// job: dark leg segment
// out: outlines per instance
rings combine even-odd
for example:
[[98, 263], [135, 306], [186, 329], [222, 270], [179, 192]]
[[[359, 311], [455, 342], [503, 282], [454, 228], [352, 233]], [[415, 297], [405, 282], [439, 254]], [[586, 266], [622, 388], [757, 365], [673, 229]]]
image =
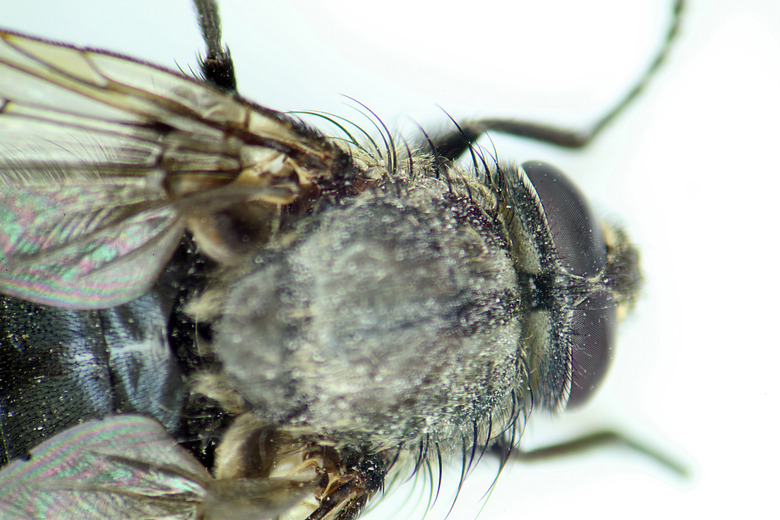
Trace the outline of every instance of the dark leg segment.
[[595, 449], [619, 447], [627, 448], [651, 459], [683, 478], [689, 477], [688, 469], [681, 463], [661, 453], [652, 447], [622, 434], [611, 430], [604, 430], [585, 435], [574, 439], [557, 444], [525, 451], [517, 448], [512, 449], [507, 456], [506, 447], [499, 443], [492, 446], [492, 450], [505, 460], [517, 460], [528, 462], [553, 459], [587, 451]]
[[196, 9], [200, 28], [207, 50], [205, 58], [200, 58], [199, 63], [202, 73], [202, 79], [213, 86], [229, 92], [235, 92], [237, 87], [233, 61], [228, 48], [221, 45], [221, 24], [216, 0], [193, 0]]
[[591, 142], [638, 97], [648, 82], [656, 73], [668, 55], [679, 29], [684, 0], [675, 0], [670, 23], [663, 45], [645, 72], [619, 102], [591, 127], [583, 130], [572, 130], [557, 128], [548, 125], [525, 121], [506, 119], [487, 119], [472, 121], [458, 122], [459, 129], [433, 138], [430, 143], [438, 156], [445, 159], [454, 160], [460, 157], [484, 132], [493, 131], [547, 143], [566, 148], [583, 148]]

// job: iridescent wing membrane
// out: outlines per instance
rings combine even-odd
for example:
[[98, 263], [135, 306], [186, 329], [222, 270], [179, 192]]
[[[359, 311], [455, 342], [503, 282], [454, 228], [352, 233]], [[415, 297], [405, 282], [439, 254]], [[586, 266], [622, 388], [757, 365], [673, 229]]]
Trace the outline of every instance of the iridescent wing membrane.
[[314, 486], [302, 481], [286, 479], [239, 479], [215, 480], [193, 456], [174, 442], [159, 423], [149, 418], [131, 415], [120, 415], [103, 420], [91, 421], [69, 429], [33, 449], [29, 460], [17, 459], [4, 468], [0, 476], [0, 520], [61, 518], [64, 512], [71, 518], [102, 520], [108, 518], [161, 518], [172, 519], [215, 518], [257, 519], [274, 518], [288, 509]]
[[93, 421], [71, 429], [43, 443], [32, 450], [30, 460], [18, 459], [9, 464], [0, 475], [0, 518], [52, 518], [64, 510], [81, 518], [132, 518], [168, 515], [167, 518], [194, 518], [199, 503], [206, 494], [205, 487], [212, 477], [189, 453], [177, 446], [157, 421], [137, 416], [117, 416], [104, 421]]
[[171, 71], [108, 53], [47, 42], [0, 30], [0, 286], [3, 293], [39, 303], [76, 308], [104, 308], [123, 303], [145, 292], [155, 281], [189, 225], [202, 248], [216, 258], [231, 255], [218, 233], [212, 232], [209, 217], [248, 203], [288, 204], [329, 175], [341, 151], [295, 120]]

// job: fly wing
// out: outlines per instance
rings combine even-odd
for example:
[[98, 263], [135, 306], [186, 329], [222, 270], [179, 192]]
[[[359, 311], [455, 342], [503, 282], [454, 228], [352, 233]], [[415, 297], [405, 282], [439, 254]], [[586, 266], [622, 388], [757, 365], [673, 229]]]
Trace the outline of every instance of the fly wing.
[[211, 478], [206, 470], [188, 453], [177, 445], [154, 420], [139, 416], [115, 416], [101, 421], [92, 421], [65, 431], [33, 449], [28, 460], [14, 460], [0, 472], [0, 519], [68, 518], [91, 519], [118, 518], [196, 518], [200, 503], [207, 494], [206, 487]]
[[202, 219], [244, 203], [289, 204], [332, 172], [341, 152], [323, 137], [280, 113], [252, 104], [177, 73], [109, 53], [47, 42], [0, 30], [0, 292], [39, 303], [72, 308], [102, 308], [124, 303], [146, 291], [156, 280], [188, 225], [202, 231]]
[[292, 509], [313, 493], [318, 477], [314, 474], [308, 478], [248, 478], [215, 480], [193, 456], [178, 445], [155, 420], [142, 416], [119, 415], [100, 420], [91, 421], [64, 431], [34, 448], [28, 459], [12, 461], [0, 471], [0, 520], [13, 519], [76, 518], [83, 520], [113, 518], [141, 519], [156, 518], [176, 519], [229, 518], [240, 520], [260, 520], [276, 518]]

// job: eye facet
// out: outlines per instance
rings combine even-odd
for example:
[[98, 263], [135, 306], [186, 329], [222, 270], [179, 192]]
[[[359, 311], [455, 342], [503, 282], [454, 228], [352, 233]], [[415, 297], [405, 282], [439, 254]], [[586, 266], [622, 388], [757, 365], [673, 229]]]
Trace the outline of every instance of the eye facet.
[[586, 200], [578, 188], [561, 171], [549, 164], [537, 161], [523, 163], [523, 169], [531, 181], [541, 201], [548, 223], [560, 262], [569, 274], [586, 277], [595, 276], [606, 264], [606, 248], [600, 224], [593, 214]]
[[573, 409], [585, 403], [600, 385], [606, 374], [613, 356], [613, 346], [617, 322], [615, 301], [608, 291], [593, 292], [574, 308], [574, 314], [571, 324], [571, 387], [566, 409]]
[[[584, 278], [596, 277], [606, 266], [606, 245], [600, 224], [593, 214], [584, 196], [563, 172], [548, 164], [536, 161], [523, 163], [523, 169], [531, 181], [541, 202], [558, 260], [567, 274]], [[587, 283], [582, 284], [584, 294], [572, 294], [571, 305], [572, 314], [568, 332], [568, 341], [571, 363], [571, 386], [566, 408], [574, 408], [586, 402], [593, 394], [605, 376], [612, 358], [615, 330], [617, 323], [615, 301], [611, 293], [605, 290], [589, 291]]]

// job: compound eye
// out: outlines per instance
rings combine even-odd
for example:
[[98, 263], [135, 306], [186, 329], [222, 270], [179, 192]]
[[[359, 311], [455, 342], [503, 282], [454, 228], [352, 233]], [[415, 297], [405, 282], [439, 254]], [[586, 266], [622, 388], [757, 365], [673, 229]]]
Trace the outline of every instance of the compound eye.
[[549, 227], [559, 260], [568, 273], [578, 276], [589, 277], [596, 275], [606, 264], [606, 247], [600, 224], [595, 218], [580, 190], [558, 169], [546, 163], [534, 161], [523, 163], [522, 167], [532, 183], [540, 199]]
[[566, 407], [572, 409], [584, 404], [595, 392], [604, 378], [611, 362], [617, 321], [615, 301], [609, 292], [601, 291], [592, 293], [575, 307], [571, 324], [571, 386], [569, 398]]
[[[560, 170], [548, 164], [540, 162], [527, 162], [522, 165], [539, 197], [547, 220], [558, 259], [563, 267], [569, 274], [588, 278], [596, 275], [606, 266], [606, 247], [602, 231], [582, 193]], [[612, 358], [616, 321], [616, 305], [613, 297], [608, 291], [596, 291], [580, 301], [580, 297], [575, 295], [574, 300], [580, 302], [574, 305], [569, 337], [571, 352], [571, 385], [567, 408], [574, 408], [586, 402], [594, 393], [606, 374]]]

